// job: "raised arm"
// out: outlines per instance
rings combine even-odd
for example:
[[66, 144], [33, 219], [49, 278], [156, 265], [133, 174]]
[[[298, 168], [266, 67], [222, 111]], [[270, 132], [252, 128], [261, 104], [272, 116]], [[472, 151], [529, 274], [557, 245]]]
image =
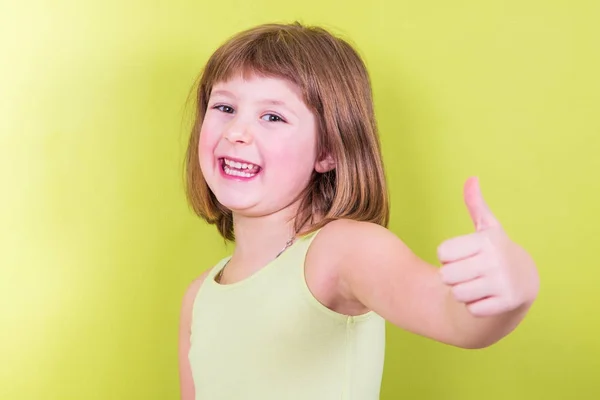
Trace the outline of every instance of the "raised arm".
[[340, 287], [346, 291], [343, 296], [357, 301], [399, 327], [417, 334], [445, 343], [464, 348], [482, 348], [495, 343], [514, 329], [521, 321], [536, 297], [539, 287], [539, 279], [533, 260], [522, 248], [510, 240], [483, 201], [477, 181], [470, 179], [465, 186], [465, 200], [476, 229], [475, 233], [451, 239], [441, 244], [438, 249], [438, 255], [443, 266], [439, 268], [420, 259], [398, 238], [385, 228], [372, 224], [349, 221], [336, 221], [344, 235], [344, 240], [336, 244], [342, 254], [339, 270]]

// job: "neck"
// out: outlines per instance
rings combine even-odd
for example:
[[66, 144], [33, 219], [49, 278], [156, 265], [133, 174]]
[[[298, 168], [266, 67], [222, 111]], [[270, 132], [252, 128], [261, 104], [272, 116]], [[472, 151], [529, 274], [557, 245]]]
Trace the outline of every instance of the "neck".
[[275, 258], [285, 245], [288, 240], [294, 236], [294, 222], [293, 217], [296, 211], [286, 209], [270, 215], [258, 217], [250, 217], [233, 214], [235, 241], [235, 249], [232, 257], [243, 260], [253, 260], [259, 263], [269, 259]]

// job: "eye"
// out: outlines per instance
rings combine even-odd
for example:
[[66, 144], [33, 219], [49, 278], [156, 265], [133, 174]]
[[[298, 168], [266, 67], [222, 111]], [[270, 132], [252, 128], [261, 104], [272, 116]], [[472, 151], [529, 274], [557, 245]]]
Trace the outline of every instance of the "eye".
[[270, 122], [285, 122], [285, 120], [279, 116], [275, 114], [266, 114], [261, 118], [264, 120]]
[[233, 113], [234, 111], [235, 110], [231, 107], [226, 105], [217, 105], [213, 107], [213, 108], [225, 113]]

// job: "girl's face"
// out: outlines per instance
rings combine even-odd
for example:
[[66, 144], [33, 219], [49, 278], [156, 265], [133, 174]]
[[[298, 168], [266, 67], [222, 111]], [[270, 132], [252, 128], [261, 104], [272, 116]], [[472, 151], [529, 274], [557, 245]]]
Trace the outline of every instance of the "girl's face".
[[274, 213], [291, 205], [296, 197], [307, 185], [316, 163], [316, 121], [314, 115], [303, 102], [300, 89], [292, 83], [284, 79], [255, 76], [246, 80], [241, 76], [219, 83], [213, 87], [200, 133], [199, 150], [200, 165], [204, 178], [220, 203], [237, 214], [256, 217]]

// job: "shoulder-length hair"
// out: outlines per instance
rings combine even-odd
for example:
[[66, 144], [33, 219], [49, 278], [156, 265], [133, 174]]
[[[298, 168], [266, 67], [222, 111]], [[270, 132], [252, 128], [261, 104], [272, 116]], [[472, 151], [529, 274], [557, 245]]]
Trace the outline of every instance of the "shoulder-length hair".
[[237, 74], [248, 76], [254, 74], [285, 79], [297, 85], [302, 91], [305, 104], [317, 118], [317, 154], [321, 157], [331, 156], [336, 164], [334, 169], [324, 173], [313, 172], [309, 183], [299, 196], [299, 206], [295, 221], [296, 233], [307, 234], [320, 228], [332, 220], [347, 219], [372, 222], [387, 227], [389, 219], [389, 201], [374, 111], [370, 79], [361, 57], [351, 45], [321, 27], [307, 27], [295, 22], [294, 24], [266, 24], [238, 33], [223, 44], [213, 53], [201, 74], [196, 92], [196, 106], [195, 117], [186, 155], [186, 194], [192, 209], [208, 223], [216, 225], [221, 235], [227, 240], [234, 240], [232, 212], [219, 203], [201, 174], [198, 155], [199, 136], [212, 88], [216, 83], [226, 81]]

